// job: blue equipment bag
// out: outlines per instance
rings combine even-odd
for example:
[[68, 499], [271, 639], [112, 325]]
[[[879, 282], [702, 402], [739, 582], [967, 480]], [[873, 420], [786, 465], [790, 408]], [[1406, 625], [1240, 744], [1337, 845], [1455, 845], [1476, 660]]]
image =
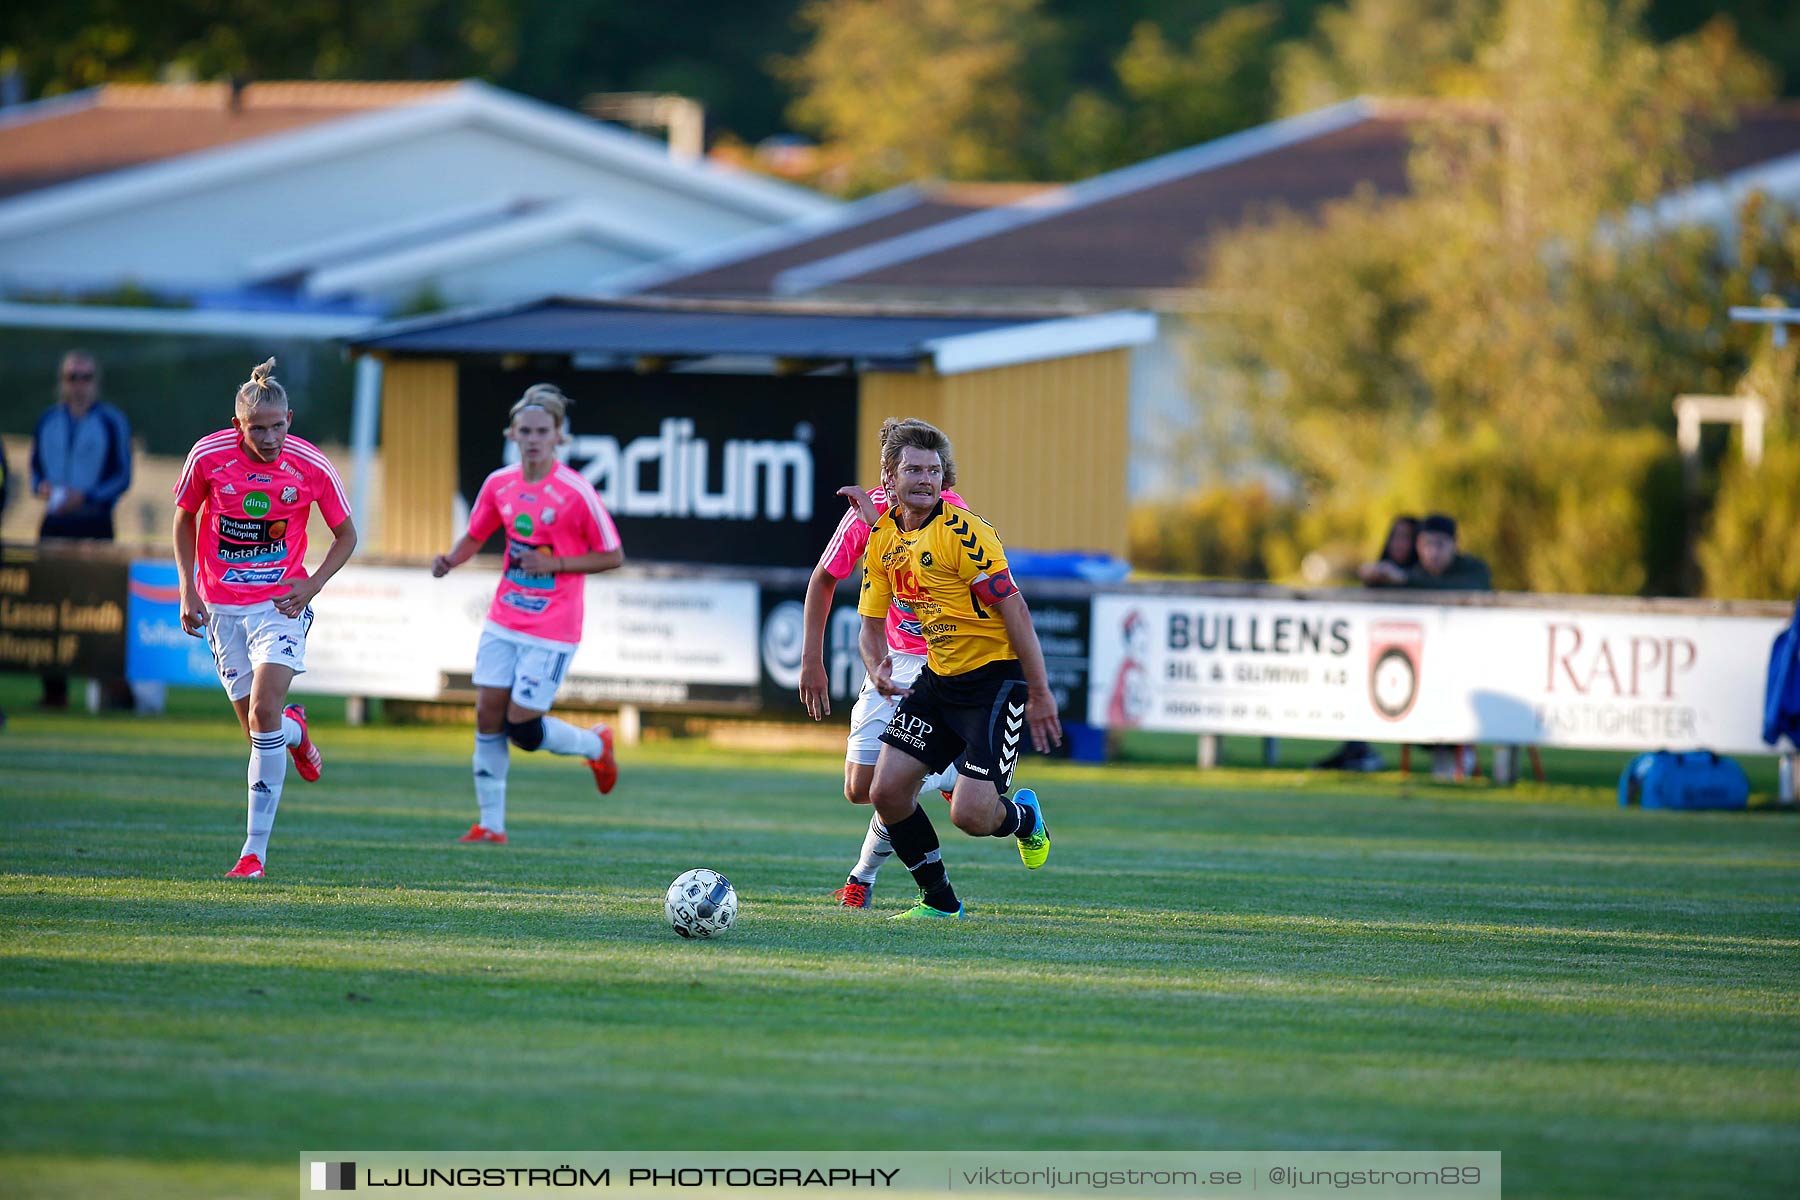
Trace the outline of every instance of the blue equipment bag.
[[1688, 752], [1658, 751], [1641, 755], [1626, 766], [1619, 783], [1619, 805], [1639, 804], [1643, 809], [1716, 810], [1742, 810], [1748, 807], [1749, 781], [1739, 763], [1703, 750]]

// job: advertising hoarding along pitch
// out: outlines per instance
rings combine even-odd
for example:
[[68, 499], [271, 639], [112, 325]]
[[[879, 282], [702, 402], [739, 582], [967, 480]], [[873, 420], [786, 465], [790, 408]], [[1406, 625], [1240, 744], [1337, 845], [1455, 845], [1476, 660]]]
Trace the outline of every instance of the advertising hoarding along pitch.
[[37, 547], [7, 546], [0, 554], [0, 670], [26, 672], [52, 671], [108, 677], [124, 676], [127, 637], [125, 604], [127, 564], [123, 558], [45, 543]]
[[[598, 576], [587, 579], [584, 634], [561, 693], [566, 703], [753, 704], [759, 679], [757, 585], [747, 581]], [[294, 681], [294, 693], [425, 699], [467, 690], [483, 622], [493, 597], [495, 577], [479, 558], [440, 580], [417, 568], [348, 566], [338, 573], [318, 599], [307, 649], [307, 672]], [[135, 678], [181, 683], [215, 683], [205, 642], [180, 632], [173, 562], [142, 562], [133, 565], [130, 655]]]
[[1703, 747], [1727, 753], [1769, 753], [1760, 738], [1762, 686], [1770, 645], [1784, 623], [1774, 618], [1171, 596], [1138, 594], [1094, 597], [1089, 719], [1116, 728], [1425, 743], [1495, 743], [1626, 749]]

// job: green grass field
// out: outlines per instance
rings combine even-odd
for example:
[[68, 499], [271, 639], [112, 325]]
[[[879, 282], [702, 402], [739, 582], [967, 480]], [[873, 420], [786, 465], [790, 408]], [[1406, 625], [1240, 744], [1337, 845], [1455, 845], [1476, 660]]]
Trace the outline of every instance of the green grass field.
[[[218, 696], [188, 696], [163, 719], [30, 713], [31, 680], [0, 681], [12, 722], [0, 735], [0, 1172], [6, 1196], [290, 1196], [302, 1149], [1500, 1149], [1508, 1196], [1788, 1196], [1800, 1167], [1800, 823], [1790, 814], [1681, 815], [1619, 811], [1608, 787], [1616, 760], [1553, 759], [1553, 783], [1512, 789], [1233, 768], [1202, 776], [1180, 763], [1101, 767], [1030, 763], [1056, 838], [1049, 867], [1028, 874], [1008, 841], [967, 839], [939, 821], [968, 923], [887, 923], [912, 894], [898, 865], [884, 870], [873, 915], [833, 909], [826, 898], [854, 857], [866, 813], [838, 799], [840, 763], [828, 754], [760, 755], [674, 741], [625, 751], [619, 790], [601, 800], [578, 763], [514, 754], [509, 847], [452, 845], [472, 817], [466, 728], [317, 726], [327, 777], [307, 786], [290, 773], [265, 882], [226, 884], [242, 835], [245, 749]], [[673, 875], [700, 864], [727, 872], [743, 900], [737, 929], [714, 943], [681, 942], [661, 922], [661, 892]]]

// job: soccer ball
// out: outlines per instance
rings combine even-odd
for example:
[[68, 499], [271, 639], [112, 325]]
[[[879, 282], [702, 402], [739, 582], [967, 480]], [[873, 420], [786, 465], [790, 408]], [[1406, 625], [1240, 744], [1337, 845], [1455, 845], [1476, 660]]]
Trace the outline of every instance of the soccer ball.
[[716, 871], [700, 868], [687, 871], [672, 882], [665, 896], [665, 916], [674, 931], [683, 938], [709, 938], [724, 932], [733, 924], [737, 910], [737, 896], [729, 880]]

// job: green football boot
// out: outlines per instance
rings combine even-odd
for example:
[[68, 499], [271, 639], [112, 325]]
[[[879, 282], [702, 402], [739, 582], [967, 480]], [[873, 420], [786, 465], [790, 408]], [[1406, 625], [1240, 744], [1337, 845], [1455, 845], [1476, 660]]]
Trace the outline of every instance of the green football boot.
[[893, 915], [890, 919], [965, 919], [964, 906], [960, 903], [954, 912], [937, 909], [927, 904], [922, 895], [914, 906]]
[[1020, 789], [1014, 798], [1015, 803], [1032, 811], [1036, 818], [1033, 831], [1030, 835], [1017, 838], [1021, 860], [1028, 869], [1037, 869], [1046, 863], [1050, 849], [1050, 839], [1040, 801], [1032, 789]]

